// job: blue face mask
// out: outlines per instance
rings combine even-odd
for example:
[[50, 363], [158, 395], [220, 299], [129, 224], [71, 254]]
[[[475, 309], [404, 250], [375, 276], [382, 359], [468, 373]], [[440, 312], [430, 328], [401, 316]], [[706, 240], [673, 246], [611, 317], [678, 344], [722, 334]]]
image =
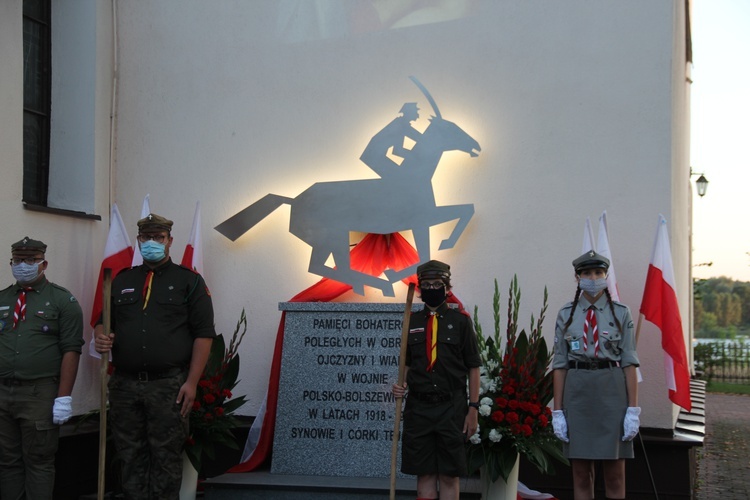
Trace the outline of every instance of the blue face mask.
[[21, 263], [12, 265], [12, 273], [17, 282], [21, 284], [30, 283], [36, 280], [40, 274], [39, 267], [43, 262], [36, 264], [28, 264], [22, 261]]
[[596, 280], [581, 278], [579, 281], [579, 285], [582, 290], [588, 293], [593, 296], [607, 288], [607, 283], [606, 278], [596, 279]]
[[158, 262], [162, 260], [166, 257], [165, 250], [165, 245], [157, 242], [153, 240], [149, 240], [140, 244], [140, 250], [144, 261], [149, 262]]

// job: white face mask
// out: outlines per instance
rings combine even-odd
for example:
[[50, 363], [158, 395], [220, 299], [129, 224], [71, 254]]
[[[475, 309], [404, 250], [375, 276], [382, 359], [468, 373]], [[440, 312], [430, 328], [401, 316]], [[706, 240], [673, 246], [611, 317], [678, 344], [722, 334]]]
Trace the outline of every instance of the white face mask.
[[580, 278], [579, 282], [579, 286], [583, 291], [588, 293], [593, 296], [597, 294], [603, 290], [607, 288], [607, 283], [606, 278], [602, 278], [594, 280], [585, 278]]
[[39, 267], [45, 262], [43, 261], [37, 264], [28, 264], [24, 262], [12, 265], [12, 274], [19, 284], [30, 283], [36, 280], [41, 273]]

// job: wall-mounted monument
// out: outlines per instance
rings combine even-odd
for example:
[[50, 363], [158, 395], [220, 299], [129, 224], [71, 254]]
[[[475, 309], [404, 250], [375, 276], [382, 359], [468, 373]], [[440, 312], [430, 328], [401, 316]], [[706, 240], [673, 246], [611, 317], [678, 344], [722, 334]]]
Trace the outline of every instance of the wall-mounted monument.
[[[241, 463], [232, 472], [253, 471], [266, 460], [273, 444], [272, 473], [328, 476], [377, 477], [388, 476], [396, 404], [389, 388], [398, 375], [403, 304], [320, 303], [330, 301], [351, 289], [363, 295], [365, 286], [377, 288], [386, 296], [394, 296], [394, 283], [413, 279], [417, 266], [430, 259], [430, 227], [456, 220], [452, 233], [441, 243], [440, 249], [453, 248], [475, 212], [472, 204], [437, 206], [431, 181], [445, 151], [462, 151], [475, 158], [481, 149], [477, 141], [452, 122], [444, 119], [429, 92], [412, 76], [435, 113], [422, 133], [410, 125], [419, 117], [417, 102], [405, 102], [398, 116], [371, 138], [360, 159], [381, 178], [316, 183], [293, 198], [270, 193], [217, 226], [216, 230], [234, 241], [283, 204], [291, 205], [290, 232], [313, 247], [308, 270], [325, 278], [279, 307], [283, 312], [271, 369], [268, 393], [250, 432]], [[350, 232], [368, 233], [354, 248], [350, 248]], [[416, 249], [406, 241], [401, 232], [411, 230]]]
[[[431, 182], [443, 153], [449, 151], [463, 151], [475, 158], [481, 149], [479, 143], [454, 123], [444, 119], [430, 94], [416, 79], [411, 77], [430, 102], [435, 114], [424, 132], [414, 134], [409, 122], [416, 112], [416, 105], [407, 102], [402, 109], [403, 116], [397, 118], [372, 138], [361, 159], [382, 178], [316, 183], [293, 198], [275, 194], [267, 195], [214, 228], [233, 242], [284, 203], [291, 206], [289, 231], [312, 247], [308, 271], [349, 285], [357, 293], [363, 295], [365, 285], [381, 290], [384, 296], [394, 296], [393, 284], [414, 274], [418, 265], [430, 260], [430, 227], [455, 220], [456, 224], [450, 236], [440, 243], [440, 250], [453, 248], [475, 212], [473, 204], [437, 206]], [[403, 269], [387, 269], [384, 279], [352, 269], [350, 263], [350, 232], [389, 234], [403, 231], [412, 231], [419, 261]], [[387, 157], [391, 147], [394, 155], [404, 158], [399, 164]], [[410, 150], [403, 146], [406, 136], [416, 141]], [[334, 266], [325, 264], [332, 255]]]

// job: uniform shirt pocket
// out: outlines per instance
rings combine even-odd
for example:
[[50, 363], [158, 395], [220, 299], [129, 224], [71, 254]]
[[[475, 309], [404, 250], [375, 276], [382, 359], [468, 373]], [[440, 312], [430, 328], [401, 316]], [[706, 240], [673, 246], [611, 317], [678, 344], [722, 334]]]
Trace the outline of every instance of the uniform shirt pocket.
[[[34, 311], [32, 315], [35, 325], [35, 329], [45, 334], [57, 334], [59, 330], [59, 311], [50, 310], [44, 310], [40, 311]], [[27, 310], [27, 321], [31, 312]]]
[[569, 351], [578, 353], [583, 352], [584, 348], [584, 341], [582, 333], [572, 333], [565, 336], [565, 341], [567, 342]]
[[602, 331], [600, 334], [601, 338], [600, 341], [600, 345], [602, 349], [609, 352], [614, 356], [620, 356], [622, 349], [622, 336], [621, 332], [617, 331]]

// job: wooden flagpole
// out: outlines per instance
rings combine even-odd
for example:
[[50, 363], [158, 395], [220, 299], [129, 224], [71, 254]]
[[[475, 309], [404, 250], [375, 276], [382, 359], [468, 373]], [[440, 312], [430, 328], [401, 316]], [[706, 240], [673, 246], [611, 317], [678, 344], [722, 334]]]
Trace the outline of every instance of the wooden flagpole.
[[[107, 428], [107, 384], [109, 364], [109, 353], [103, 353], [101, 356], [100, 373], [101, 377], [100, 398], [99, 451], [98, 486], [97, 499], [104, 500], [105, 486], [106, 450]], [[103, 327], [105, 335], [109, 335], [111, 327], [111, 301], [112, 271], [110, 268], [105, 268], [103, 276]]]
[[[415, 287], [415, 283], [410, 283], [408, 290], [402, 325], [398, 378], [398, 385], [403, 387], [405, 372], [405, 360], [410, 318]], [[395, 500], [396, 469], [397, 461], [398, 445], [400, 429], [403, 398], [396, 398], [396, 410], [392, 443], [391, 460], [390, 489], [390, 500]]]

